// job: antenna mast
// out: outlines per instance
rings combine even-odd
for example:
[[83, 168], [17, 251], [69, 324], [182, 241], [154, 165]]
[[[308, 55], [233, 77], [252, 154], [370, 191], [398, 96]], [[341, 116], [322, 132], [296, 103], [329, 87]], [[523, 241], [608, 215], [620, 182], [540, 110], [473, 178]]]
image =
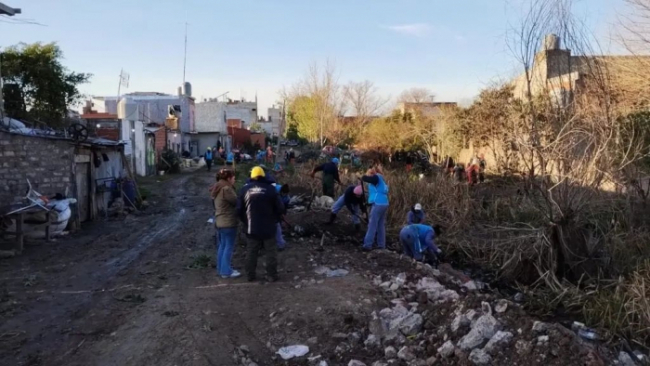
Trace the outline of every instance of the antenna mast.
[[186, 77], [186, 66], [187, 46], [187, 30], [188, 24], [186, 21], [185, 26], [185, 30], [184, 49], [184, 54], [183, 73], [183, 86], [184, 88]]

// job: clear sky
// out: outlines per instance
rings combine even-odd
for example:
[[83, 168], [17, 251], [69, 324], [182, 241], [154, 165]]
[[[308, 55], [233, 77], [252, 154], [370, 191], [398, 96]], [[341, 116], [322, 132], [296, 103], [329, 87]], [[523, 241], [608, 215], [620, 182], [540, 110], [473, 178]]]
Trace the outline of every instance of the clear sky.
[[[231, 97], [253, 99], [257, 93], [263, 115], [269, 105], [279, 100], [278, 91], [300, 78], [311, 62], [335, 61], [341, 82], [372, 80], [383, 94], [395, 96], [408, 87], [424, 87], [432, 89], [439, 101], [462, 101], [474, 97], [481, 88], [493, 81], [507, 79], [514, 74], [513, 59], [506, 46], [505, 34], [521, 13], [521, 4], [528, 0], [172, 0], [1, 0], [8, 5], [21, 8], [24, 14], [14, 19], [28, 19], [44, 25], [10, 23], [7, 18], [0, 18], [0, 48], [20, 42], [58, 42], [65, 55], [64, 64], [73, 70], [93, 73], [92, 82], [82, 87], [84, 93], [98, 95], [117, 95], [118, 76], [122, 68], [130, 73], [131, 81], [128, 91], [154, 91], [174, 93], [183, 79], [183, 47], [185, 22], [189, 23], [186, 79], [192, 83], [194, 97], [207, 99], [229, 91]], [[581, 0], [576, 7], [576, 11], [609, 48], [609, 32], [622, 8], [622, 0]]]

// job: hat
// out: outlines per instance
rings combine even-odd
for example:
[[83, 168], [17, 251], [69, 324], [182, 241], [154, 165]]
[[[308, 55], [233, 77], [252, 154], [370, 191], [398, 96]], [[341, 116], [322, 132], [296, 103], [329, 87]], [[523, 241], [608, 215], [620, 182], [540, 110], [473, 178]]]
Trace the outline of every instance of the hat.
[[360, 196], [363, 194], [363, 189], [361, 185], [357, 185], [354, 189], [353, 192], [355, 195]]
[[333, 158], [332, 161], [333, 163], [338, 164], [339, 163], [339, 159], [337, 158]]
[[414, 210], [421, 211], [422, 209], [422, 208], [421, 204], [417, 203], [416, 203], [414, 207]]
[[258, 166], [255, 166], [251, 171], [251, 179], [255, 179], [259, 177], [265, 177], [265, 173], [262, 167]]

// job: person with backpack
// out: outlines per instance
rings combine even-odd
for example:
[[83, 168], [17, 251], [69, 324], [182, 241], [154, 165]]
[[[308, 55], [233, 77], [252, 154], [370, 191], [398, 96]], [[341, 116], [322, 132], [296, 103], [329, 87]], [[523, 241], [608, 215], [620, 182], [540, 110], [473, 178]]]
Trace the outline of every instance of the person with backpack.
[[211, 148], [209, 147], [208, 146], [206, 153], [204, 154], [204, 158], [207, 168], [208, 171], [212, 170], [211, 169], [212, 164], [213, 160], [213, 152]]
[[418, 224], [412, 224], [404, 227], [400, 232], [399, 238], [403, 249], [404, 254], [418, 261], [424, 261], [430, 264], [436, 264], [438, 261], [443, 259], [443, 252], [436, 246], [435, 239], [439, 236], [441, 232], [438, 226], [433, 227], [428, 225]]
[[389, 199], [388, 197], [389, 187], [384, 178], [381, 165], [377, 164], [374, 168], [369, 169], [364, 176], [360, 177], [362, 182], [368, 183], [369, 193], [368, 201], [372, 206], [367, 231], [364, 240], [363, 251], [372, 251], [375, 241], [379, 249], [386, 249], [386, 218], [389, 205]]

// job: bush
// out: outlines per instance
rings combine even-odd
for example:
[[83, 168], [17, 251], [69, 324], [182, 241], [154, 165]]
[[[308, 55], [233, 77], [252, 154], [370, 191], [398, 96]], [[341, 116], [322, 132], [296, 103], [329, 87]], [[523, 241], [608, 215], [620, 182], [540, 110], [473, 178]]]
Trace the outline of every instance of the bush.
[[159, 165], [159, 170], [163, 170], [168, 173], [172, 173], [173, 174], [181, 172], [181, 158], [177, 153], [170, 149], [166, 149], [160, 154], [161, 160], [158, 165]]

